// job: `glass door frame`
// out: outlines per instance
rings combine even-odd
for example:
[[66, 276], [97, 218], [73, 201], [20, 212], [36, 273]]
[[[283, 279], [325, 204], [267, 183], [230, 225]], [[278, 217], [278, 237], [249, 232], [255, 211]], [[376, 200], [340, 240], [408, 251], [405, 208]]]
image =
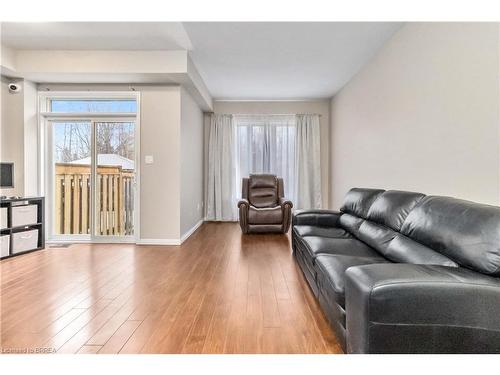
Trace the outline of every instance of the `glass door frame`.
[[[66, 242], [79, 243], [136, 243], [140, 237], [140, 92], [134, 92], [49, 92], [39, 94], [39, 190], [46, 198], [46, 237], [48, 243]], [[134, 123], [134, 151], [135, 155], [134, 166], [135, 170], [134, 187], [134, 235], [98, 235], [96, 229], [97, 212], [96, 207], [97, 168], [96, 131], [96, 123], [117, 122]], [[66, 234], [60, 235], [54, 234], [54, 198], [55, 188], [54, 183], [53, 136], [52, 123], [65, 121], [84, 122], [91, 124], [91, 193], [90, 234]], [[74, 113], [62, 113], [50, 112], [50, 101], [56, 99], [89, 99], [93, 100], [134, 99], [137, 104], [137, 111], [133, 113], [110, 113], [96, 112]]]

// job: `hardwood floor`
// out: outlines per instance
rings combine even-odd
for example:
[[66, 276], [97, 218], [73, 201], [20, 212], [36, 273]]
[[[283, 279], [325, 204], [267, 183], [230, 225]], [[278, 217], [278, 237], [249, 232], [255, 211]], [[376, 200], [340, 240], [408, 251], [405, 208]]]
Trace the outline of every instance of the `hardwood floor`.
[[181, 246], [141, 246], [117, 244], [76, 244], [66, 248], [52, 248], [5, 260], [0, 263], [1, 281], [1, 346], [3, 352], [22, 351], [35, 352], [40, 349], [62, 353], [341, 353], [341, 349], [293, 258], [288, 237], [281, 235], [256, 235], [242, 236], [237, 223], [206, 223]]

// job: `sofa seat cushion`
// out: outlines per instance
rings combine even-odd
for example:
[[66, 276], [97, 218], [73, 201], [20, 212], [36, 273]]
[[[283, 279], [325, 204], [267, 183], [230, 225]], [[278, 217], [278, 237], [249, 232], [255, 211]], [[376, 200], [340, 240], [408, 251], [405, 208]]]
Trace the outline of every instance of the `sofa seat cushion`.
[[303, 237], [308, 236], [313, 236], [333, 238], [353, 238], [348, 232], [341, 228], [329, 227], [321, 226], [299, 225], [295, 225], [293, 228], [294, 232], [299, 236]]
[[281, 206], [272, 207], [268, 208], [257, 208], [250, 206], [248, 217], [249, 224], [281, 224], [283, 220], [283, 215]]
[[335, 302], [345, 308], [345, 272], [349, 267], [364, 265], [379, 263], [389, 263], [391, 262], [381, 256], [367, 257], [363, 257], [344, 255], [320, 254], [316, 259], [317, 270], [318, 274], [318, 280], [321, 284], [320, 287], [322, 292], [330, 299], [330, 303]]
[[365, 257], [378, 257], [379, 255], [377, 252], [357, 239], [351, 238], [332, 238], [313, 236], [306, 236], [301, 239], [305, 248], [313, 259], [320, 254], [330, 254], [345, 255]]

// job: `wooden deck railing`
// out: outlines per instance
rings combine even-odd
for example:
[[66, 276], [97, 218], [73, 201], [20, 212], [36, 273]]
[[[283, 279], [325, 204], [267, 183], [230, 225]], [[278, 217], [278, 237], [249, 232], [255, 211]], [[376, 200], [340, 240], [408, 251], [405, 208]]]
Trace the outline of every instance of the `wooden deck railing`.
[[[86, 165], [63, 163], [57, 163], [55, 179], [55, 234], [90, 234], [91, 216], [91, 171], [90, 166]], [[132, 235], [134, 230], [133, 214], [134, 202], [133, 171], [123, 170], [118, 166], [98, 166], [97, 171], [96, 206], [97, 210], [96, 220], [97, 235]]]

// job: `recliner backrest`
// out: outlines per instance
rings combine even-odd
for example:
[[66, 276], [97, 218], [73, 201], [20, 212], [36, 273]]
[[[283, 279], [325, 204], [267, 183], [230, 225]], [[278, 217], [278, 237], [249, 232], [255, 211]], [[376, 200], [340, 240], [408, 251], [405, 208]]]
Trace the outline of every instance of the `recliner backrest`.
[[275, 175], [263, 174], [251, 174], [249, 178], [248, 187], [248, 199], [250, 204], [258, 208], [273, 207], [277, 205], [279, 196], [278, 191], [278, 179]]
[[410, 238], [452, 259], [462, 265], [480, 272], [491, 275], [500, 276], [500, 207], [485, 205], [449, 197], [427, 196], [410, 212], [401, 228], [401, 233]]

